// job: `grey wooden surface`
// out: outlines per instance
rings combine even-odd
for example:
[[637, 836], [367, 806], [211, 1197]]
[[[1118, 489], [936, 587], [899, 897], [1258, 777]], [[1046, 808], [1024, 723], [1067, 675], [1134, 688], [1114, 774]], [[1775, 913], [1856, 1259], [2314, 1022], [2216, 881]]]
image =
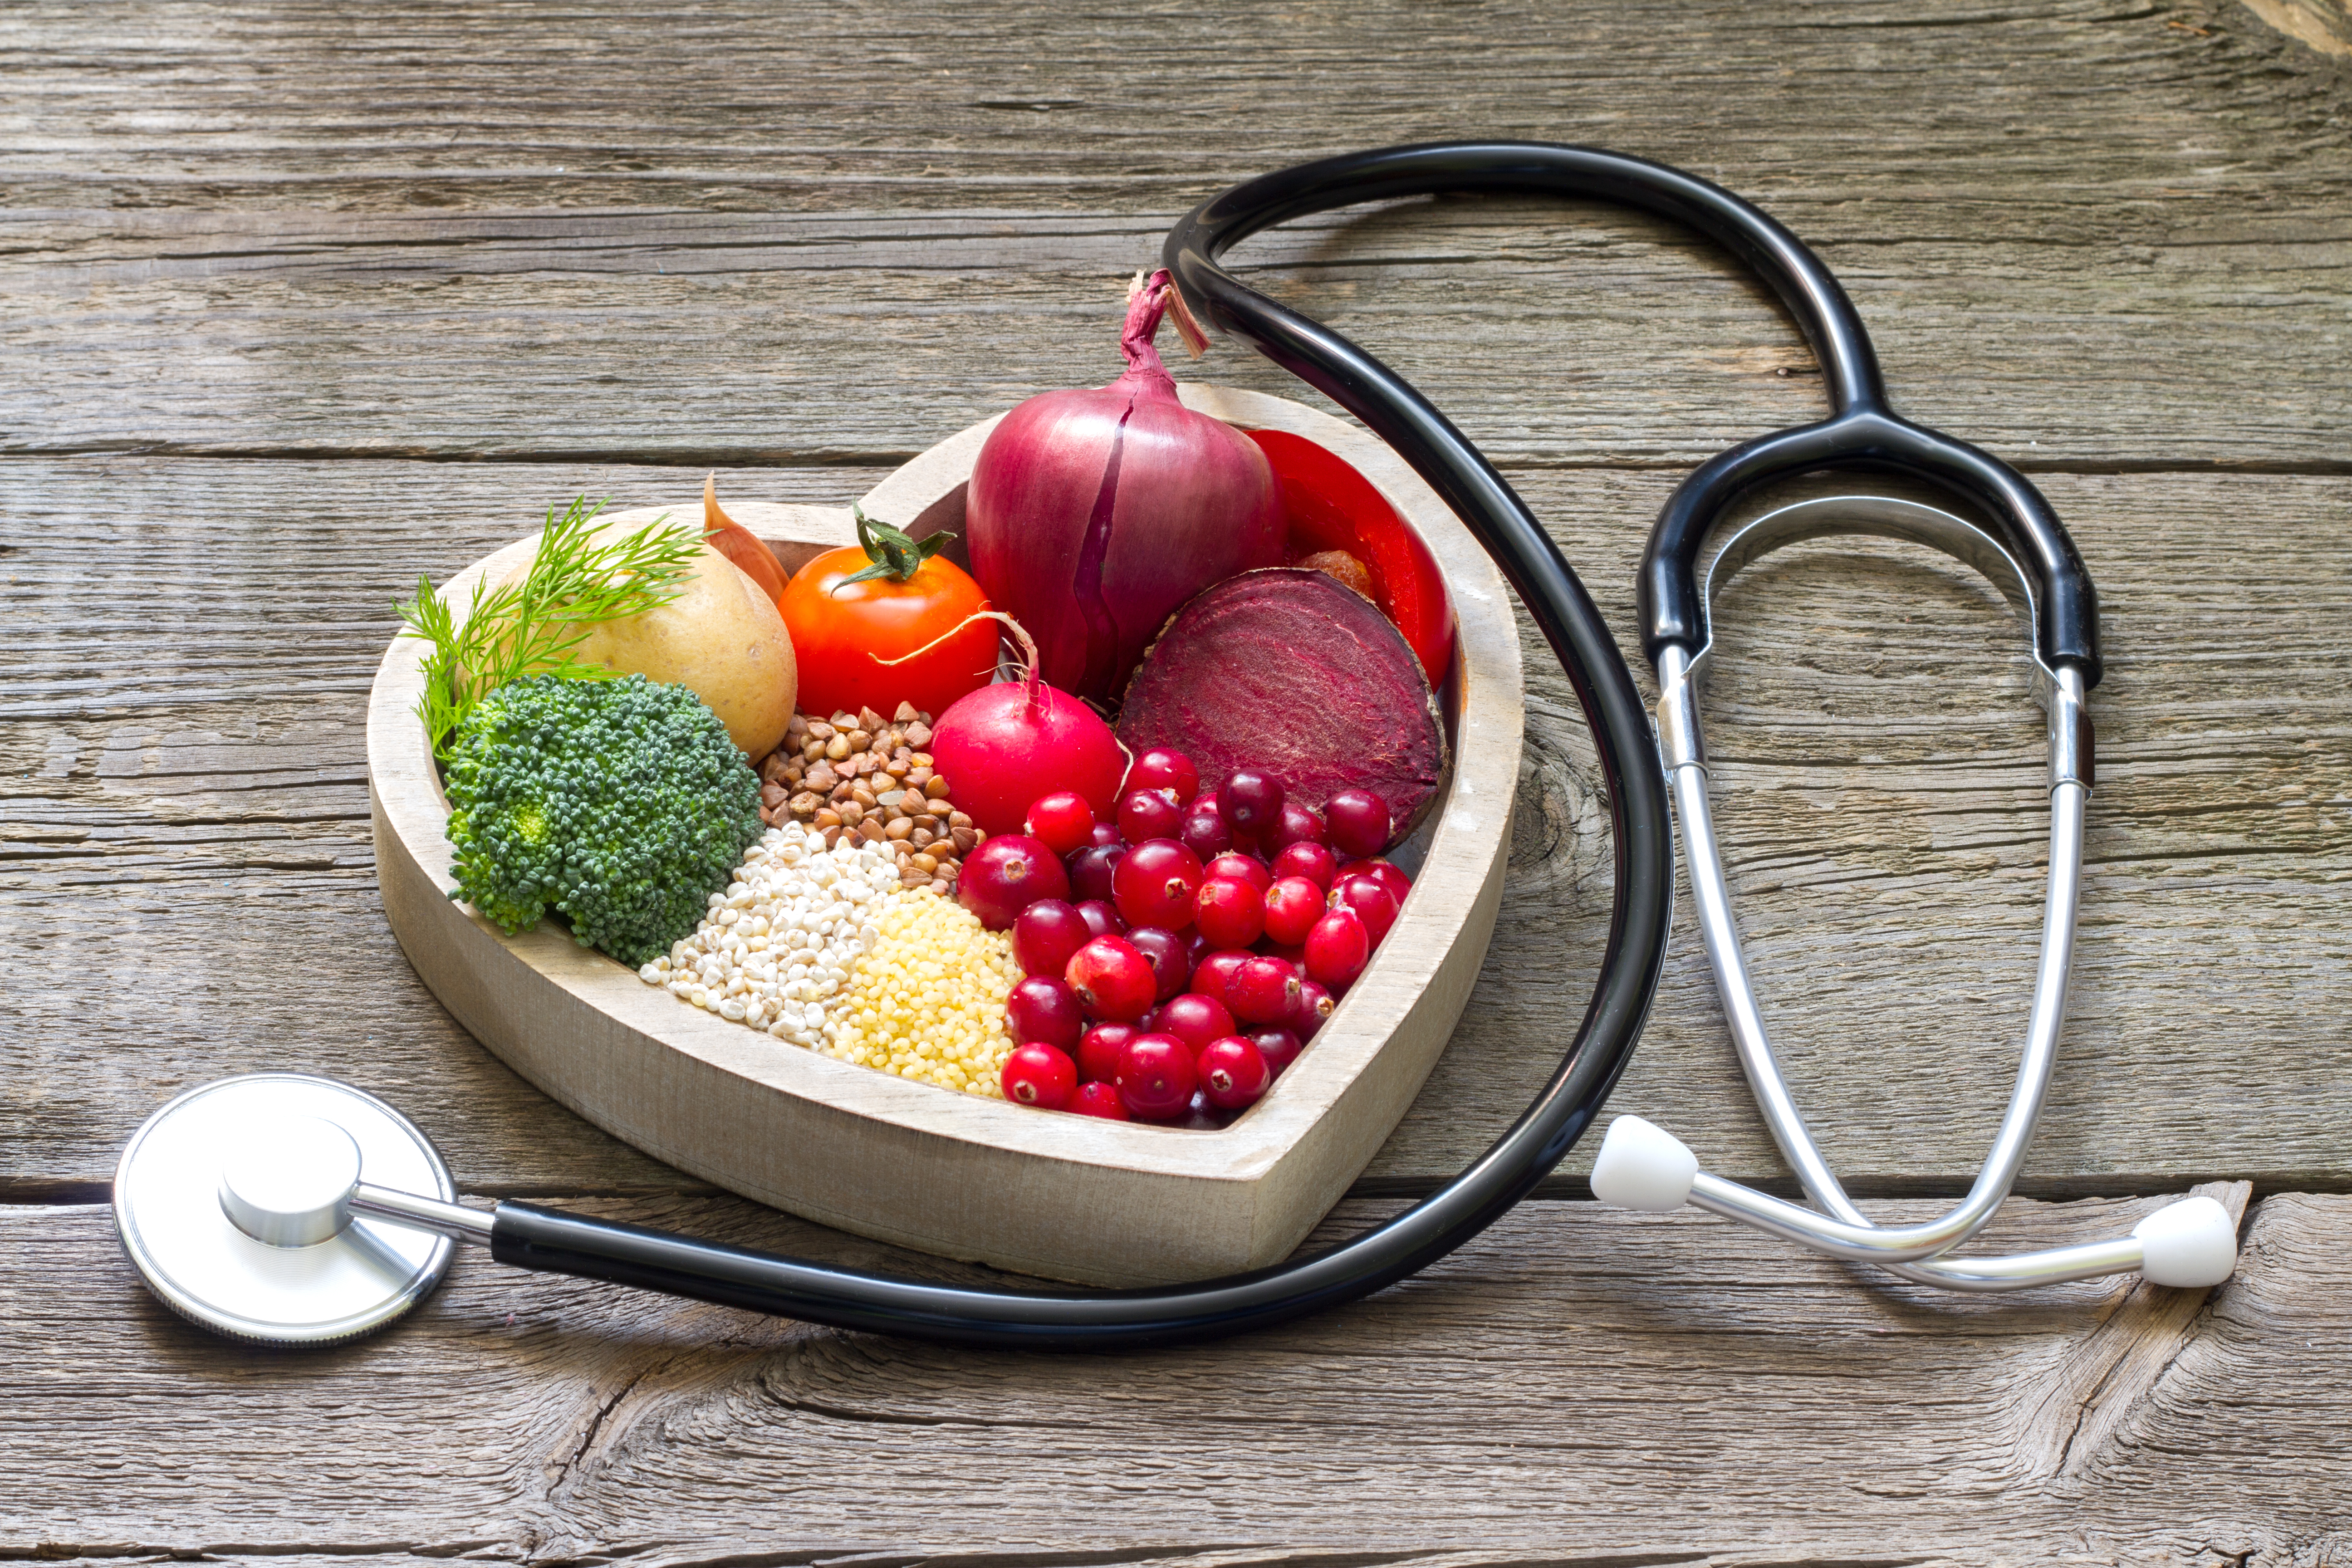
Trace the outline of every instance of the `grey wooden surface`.
[[[2352, 535], [2352, 68], [2326, 47], [2335, 0], [2000, 7], [1701, 5], [910, 9], [16, 5], [0, 24], [0, 1557], [411, 1555], [784, 1563], [834, 1556], [1223, 1562], [2325, 1561], [2346, 1555], [2344, 1196], [2352, 1187], [2352, 974], [2343, 910], [2352, 754], [2343, 637]], [[1407, 1288], [1282, 1333], [1207, 1351], [1063, 1361], [935, 1352], [466, 1265], [412, 1325], [326, 1357], [251, 1355], [198, 1338], [134, 1288], [98, 1206], [122, 1135], [175, 1088], [257, 1066], [314, 1067], [387, 1095], [436, 1135], [466, 1185], [897, 1267], [931, 1267], [715, 1195], [550, 1106], [456, 1029], [401, 960], [374, 900], [362, 768], [362, 700], [403, 584], [472, 559], [574, 490], [684, 503], [709, 463], [728, 495], [839, 503], [933, 439], [1036, 389], [1108, 378], [1118, 289], [1179, 212], [1229, 182], [1321, 151], [1466, 132], [1590, 141], [1678, 162], [1765, 201], [1838, 267], [1873, 328], [1902, 406], [2027, 467], [2065, 516], [2101, 587], [2110, 652], [2075, 1001], [2056, 1092], [2021, 1190], [1996, 1238], [2087, 1237], [2199, 1181], [2249, 1206], [2245, 1267], [2209, 1297], [2091, 1284], [1990, 1304], [1892, 1289], [1697, 1216], [1639, 1220], [1580, 1203], [1588, 1149], [1490, 1237]], [[1709, 710], [1726, 846], [1769, 1012], [1833, 1156], [1893, 1215], [1964, 1187], [2012, 1073], [2040, 905], [2039, 733], [2013, 628], [1990, 589], [1913, 550], [1818, 543], [1756, 569], [1727, 597]], [[1646, 521], [1691, 461], [1819, 408], [1819, 376], [1783, 319], [1718, 256], [1626, 214], [1465, 201], [1356, 212], [1260, 238], [1240, 253], [1274, 289], [1387, 356], [1498, 458], [1622, 628]], [[1571, 700], [1538, 674], [1507, 903], [1477, 996], [1423, 1098], [1332, 1223], [1333, 1234], [1441, 1181], [1504, 1125], [1560, 1048], [1594, 967], [1609, 896], [1605, 822]], [[1619, 1108], [1660, 1119], [1729, 1174], [1784, 1181], [1736, 1074], [1688, 922]], [[1230, 346], [1184, 374], [1311, 399]]]

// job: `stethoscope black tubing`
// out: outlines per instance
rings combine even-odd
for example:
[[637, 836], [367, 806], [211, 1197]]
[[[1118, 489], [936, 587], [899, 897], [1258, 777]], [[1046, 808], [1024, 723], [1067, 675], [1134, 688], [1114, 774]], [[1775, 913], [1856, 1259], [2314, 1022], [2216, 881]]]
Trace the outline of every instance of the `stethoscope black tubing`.
[[[1527, 1110], [1475, 1163], [1410, 1210], [1329, 1250], [1301, 1260], [1206, 1282], [1133, 1290], [1024, 1292], [954, 1287], [824, 1266], [507, 1202], [495, 1210], [490, 1235], [494, 1257], [510, 1265], [600, 1279], [824, 1324], [957, 1343], [1021, 1348], [1124, 1348], [1211, 1339], [1277, 1324], [1365, 1296], [1411, 1275], [1472, 1239], [1529, 1193], [1591, 1126], [1640, 1037], [1665, 957], [1675, 880], [1668, 799], [1644, 705], [1606, 623], [1549, 537], [1480, 452], [1406, 383], [1341, 337], [1246, 289], [1215, 266], [1220, 247], [1282, 216], [1233, 204], [1260, 181], [1204, 205], [1171, 235], [1167, 258], [1191, 309], [1334, 396], [1396, 449], [1437, 489], [1499, 563], [1569, 674], [1591, 729], [1615, 828], [1615, 889], [1610, 931], [1594, 992], [1565, 1058]], [[1840, 361], [1874, 377], [1860, 327], [1828, 274], [1807, 258], [1812, 278], [1842, 313]], [[1673, 171], [1639, 165], [1678, 185], [1697, 184]], [[1221, 229], [1210, 219], [1220, 211], [1248, 221]], [[1391, 193], [1338, 194], [1331, 205]]]
[[[1591, 147], [1514, 142], [1468, 142], [1401, 146], [1339, 156], [1282, 170], [1239, 185], [1200, 207], [1171, 234], [1162, 257], [1189, 302], [1200, 298], [1217, 324], [1312, 383], [1384, 437], [1392, 374], [1335, 334], [1244, 287], [1215, 263], [1239, 239], [1285, 220], [1348, 205], [1425, 195], [1468, 193], [1538, 195], [1609, 202], [1651, 212], [1706, 235], [1730, 250], [1781, 300], [1818, 356], [1833, 411], [1828, 419], [1761, 437], [1718, 455], [1689, 476], [1663, 510], [1651, 535], [1637, 584], [1645, 650], [1654, 663], [1669, 644], [1695, 654], [1706, 641], [1705, 610], [1695, 573], [1706, 532], [1741, 494], [1770, 480], [1823, 469], [1900, 472], [1978, 505], [2035, 583], [2037, 652], [2046, 664], [2074, 663], [2095, 686], [2102, 672], [2095, 590], [2078, 552], [2049, 503], [2022, 474], [1980, 449], [1903, 419], [1890, 411], [1874, 352], [1853, 304], [1828, 268], [1792, 233], [1758, 207], [1708, 182], [1667, 165]], [[1466, 447], [1449, 424], [1417, 398], [1391, 421], [1435, 428]], [[1487, 486], [1465, 497], [1427, 468], [1423, 473], [1467, 521]]]

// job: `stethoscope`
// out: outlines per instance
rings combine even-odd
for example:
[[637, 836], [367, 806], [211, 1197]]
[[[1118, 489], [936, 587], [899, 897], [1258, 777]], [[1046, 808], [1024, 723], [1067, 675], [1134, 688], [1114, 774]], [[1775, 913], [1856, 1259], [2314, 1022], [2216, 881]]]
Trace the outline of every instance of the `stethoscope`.
[[[1328, 1251], [1265, 1269], [1193, 1284], [1119, 1291], [981, 1289], [839, 1268], [504, 1200], [487, 1211], [459, 1205], [451, 1173], [425, 1134], [381, 1100], [328, 1079], [256, 1074], [190, 1089], [155, 1112], [131, 1139], [117, 1171], [113, 1208], [124, 1250], [158, 1298], [202, 1326], [265, 1343], [332, 1343], [389, 1323], [439, 1282], [459, 1242], [488, 1246], [499, 1263], [621, 1283], [827, 1325], [969, 1344], [1118, 1348], [1213, 1338], [1275, 1324], [1365, 1296], [1424, 1268], [1473, 1238], [1536, 1187], [1595, 1120], [1643, 1026], [1666, 953], [1675, 876], [1669, 775], [1706, 944], [1742, 1061], [1775, 1137], [1821, 1213], [1706, 1173], [1678, 1141], [1633, 1116], [1615, 1120], [1592, 1171], [1595, 1195], [1622, 1206], [1664, 1210], [1687, 1202], [1828, 1253], [1961, 1289], [2005, 1289], [2135, 1270], [2161, 1284], [2216, 1284], [2235, 1268], [2235, 1226], [2213, 1199], [2194, 1197], [2157, 1211], [2127, 1238], [1998, 1260], [1943, 1257], [1987, 1223], [2010, 1190], [2044, 1098], [2063, 1016], [2091, 764], [2084, 696], [2100, 676], [2094, 590], [2070, 540], [2033, 485], [1994, 458], [1892, 415], [1861, 321], [1828, 269], [1779, 223], [1729, 193], [1675, 169], [1597, 149], [1476, 142], [1387, 149], [1308, 163], [1244, 184], [1205, 204], [1175, 226], [1163, 249], [1189, 336], [1206, 327], [1234, 336], [1325, 393], [1405, 458], [1494, 557], [1562, 665], [1591, 727], [1612, 817], [1616, 882], [1602, 970], [1567, 1055], [1529, 1107], [1476, 1162], [1412, 1208]], [[1792, 538], [1854, 531], [1922, 540], [1990, 569], [2027, 607], [2036, 662], [2050, 688], [2053, 828], [2047, 919], [2027, 1050], [1991, 1156], [1964, 1203], [1926, 1226], [1876, 1227], [1847, 1198], [1807, 1131], [1772, 1054], [1741, 959], [1707, 807], [1696, 687], [1708, 647], [1707, 594], [1744, 561]], [[1551, 539], [1485, 457], [1408, 384], [1343, 337], [1239, 282], [1218, 261], [1240, 239], [1293, 217], [1367, 202], [1468, 192], [1539, 194], [1635, 205], [1724, 244], [1783, 300], [1822, 362], [1834, 410], [1829, 418], [1742, 444], [1700, 467], [1670, 499], [1651, 535], [1639, 585], [1645, 643], [1660, 689], [1657, 735], [1608, 627]], [[1769, 481], [1822, 470], [1900, 472], [1981, 512], [1986, 527], [1917, 503], [1841, 497], [1782, 509], [1746, 527], [1718, 556], [1703, 591], [1695, 571], [1705, 539], [1738, 498]]]

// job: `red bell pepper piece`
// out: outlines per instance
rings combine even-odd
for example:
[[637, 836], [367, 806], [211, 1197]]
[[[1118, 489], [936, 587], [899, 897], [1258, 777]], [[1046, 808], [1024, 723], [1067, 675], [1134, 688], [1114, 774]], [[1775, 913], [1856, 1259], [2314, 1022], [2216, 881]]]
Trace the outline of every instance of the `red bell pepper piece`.
[[1453, 655], [1454, 615], [1444, 578], [1427, 545], [1379, 489], [1346, 461], [1312, 441], [1280, 430], [1254, 429], [1245, 432], [1265, 452], [1278, 481], [1288, 522], [1286, 559], [1293, 563], [1320, 551], [1343, 551], [1363, 564], [1372, 582], [1374, 602], [1402, 632], [1434, 688], [1443, 682]]

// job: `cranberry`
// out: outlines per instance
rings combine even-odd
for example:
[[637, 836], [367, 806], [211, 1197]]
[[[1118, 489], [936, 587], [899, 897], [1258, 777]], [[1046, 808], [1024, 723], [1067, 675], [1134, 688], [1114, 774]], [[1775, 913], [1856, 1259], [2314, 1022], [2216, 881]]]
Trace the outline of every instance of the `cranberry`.
[[1204, 868], [1204, 878], [1234, 878], [1247, 881], [1262, 894], [1272, 884], [1273, 877], [1265, 863], [1250, 855], [1240, 853], [1218, 854]]
[[1107, 1079], [1080, 1083], [1065, 1109], [1074, 1113], [1120, 1121], [1132, 1120], [1119, 1098], [1114, 1085]]
[[1351, 786], [1334, 792], [1324, 804], [1330, 847], [1353, 860], [1377, 856], [1387, 847], [1391, 832], [1391, 816], [1389, 806], [1378, 795], [1366, 788]]
[[1233, 847], [1234, 841], [1233, 832], [1216, 813], [1213, 804], [1204, 811], [1197, 805], [1184, 819], [1178, 837], [1197, 856], [1204, 859], [1222, 855]]
[[1120, 862], [1114, 875], [1113, 899], [1121, 915], [1132, 925], [1160, 927], [1173, 931], [1192, 922], [1193, 900], [1202, 879], [1202, 864], [1192, 851], [1173, 839], [1154, 838], [1136, 846]]
[[1091, 1018], [1129, 1022], [1141, 1016], [1152, 1005], [1156, 992], [1151, 963], [1129, 941], [1114, 935], [1092, 938], [1070, 960], [1065, 978]]
[[1301, 943], [1326, 910], [1324, 890], [1307, 878], [1293, 876], [1276, 880], [1264, 895], [1264, 934], [1273, 942], [1286, 945]]
[[1091, 847], [1108, 847], [1123, 846], [1124, 841], [1115, 822], [1097, 822], [1091, 830], [1088, 842]]
[[1302, 984], [1296, 966], [1278, 957], [1255, 956], [1240, 965], [1227, 983], [1223, 1001], [1237, 1018], [1257, 1025], [1277, 1025], [1288, 1022], [1297, 1011]]
[[1344, 862], [1340, 867], [1339, 875], [1342, 879], [1352, 874], [1367, 874], [1377, 877], [1401, 906], [1410, 891], [1411, 881], [1402, 870], [1388, 860], [1380, 858]]
[[1153, 972], [1155, 1000], [1164, 1001], [1185, 991], [1192, 968], [1182, 937], [1163, 928], [1139, 925], [1126, 933], [1126, 939], [1142, 954]]
[[1236, 879], [1213, 877], [1202, 881], [1194, 900], [1194, 922], [1202, 933], [1221, 948], [1243, 948], [1255, 942], [1264, 930], [1265, 914], [1265, 896], [1251, 883]]
[[1234, 1032], [1235, 1023], [1224, 1003], [1198, 993], [1185, 993], [1170, 999], [1157, 1011], [1154, 1030], [1181, 1038], [1197, 1053], [1213, 1041]]
[[1337, 1005], [1337, 999], [1322, 984], [1310, 980], [1302, 984], [1299, 1000], [1287, 1022], [1289, 1029], [1303, 1042], [1310, 1041]]
[[1192, 802], [1199, 793], [1199, 776], [1195, 764], [1185, 753], [1168, 748], [1149, 748], [1137, 757], [1122, 787], [1126, 790], [1146, 789], [1169, 793], [1179, 805]]
[[1117, 868], [1129, 852], [1122, 844], [1088, 846], [1074, 853], [1066, 862], [1068, 881], [1075, 900], [1110, 900]]
[[1064, 899], [1040, 900], [1022, 911], [1013, 924], [1013, 952], [1024, 973], [1058, 977], [1065, 972], [1068, 960], [1092, 933], [1076, 907]]
[[1069, 1056], [1052, 1045], [1034, 1042], [1016, 1046], [1001, 1070], [1000, 1082], [1006, 1100], [1044, 1110], [1057, 1110], [1066, 1103], [1076, 1087], [1076, 1070]]
[[1145, 1034], [1129, 1042], [1120, 1053], [1115, 1080], [1120, 1099], [1132, 1114], [1148, 1120], [1171, 1121], [1188, 1112], [1197, 1086], [1197, 1074], [1192, 1047], [1171, 1035]]
[[1128, 1043], [1144, 1032], [1133, 1024], [1108, 1022], [1097, 1024], [1087, 1031], [1079, 1042], [1076, 1061], [1080, 1079], [1087, 1082], [1109, 1081], [1115, 1077], [1118, 1055]]
[[1118, 825], [1123, 839], [1136, 846], [1153, 839], [1176, 837], [1185, 820], [1181, 808], [1168, 795], [1157, 791], [1136, 789], [1124, 795], [1118, 807]]
[[1190, 983], [1192, 991], [1230, 1005], [1227, 992], [1232, 978], [1241, 966], [1255, 955], [1246, 951], [1224, 950], [1207, 954], [1197, 962]]
[[1348, 985], [1362, 972], [1370, 955], [1370, 944], [1364, 922], [1351, 909], [1337, 909], [1319, 918], [1309, 933], [1305, 943], [1305, 968], [1308, 978], [1333, 988]]
[[1077, 997], [1064, 980], [1032, 974], [1013, 985], [1006, 1004], [1007, 1023], [1013, 1040], [1019, 1043], [1041, 1042], [1066, 1050], [1077, 1047], [1085, 1024]]
[[1222, 816], [1238, 834], [1261, 836], [1280, 826], [1285, 791], [1281, 783], [1264, 772], [1254, 769], [1236, 770], [1219, 788], [1216, 798]]
[[1337, 878], [1339, 862], [1328, 846], [1309, 840], [1301, 839], [1286, 845], [1276, 858], [1271, 872], [1273, 878], [1303, 877], [1328, 891]]
[[1128, 928], [1126, 921], [1119, 917], [1114, 905], [1106, 899], [1093, 899], [1077, 904], [1076, 908], [1090, 936], [1124, 935]]
[[1264, 836], [1269, 847], [1278, 850], [1298, 842], [1323, 843], [1328, 832], [1322, 816], [1296, 800], [1288, 800], [1282, 805], [1276, 826]]
[[1262, 1097], [1272, 1079], [1272, 1069], [1255, 1044], [1246, 1038], [1229, 1035], [1213, 1041], [1201, 1051], [1196, 1066], [1202, 1089], [1213, 1106], [1230, 1110], [1244, 1110]]
[[1000, 836], [977, 846], [966, 858], [958, 878], [957, 900], [992, 931], [1010, 929], [1022, 910], [1042, 899], [1066, 899], [1072, 889], [1062, 864], [1046, 845], [1035, 838], [1024, 836]]
[[1220, 1110], [1211, 1104], [1205, 1092], [1196, 1090], [1183, 1115], [1171, 1122], [1171, 1126], [1192, 1131], [1218, 1131], [1230, 1124], [1233, 1114]]
[[1377, 876], [1361, 872], [1341, 877], [1332, 887], [1328, 900], [1332, 910], [1349, 909], [1363, 921], [1370, 942], [1376, 947], [1392, 926], [1398, 915], [1398, 901]]
[[1293, 1030], [1281, 1026], [1253, 1031], [1247, 1037], [1256, 1046], [1266, 1063], [1270, 1076], [1277, 1077], [1296, 1060], [1304, 1048], [1302, 1041]]
[[1185, 942], [1185, 958], [1188, 975], [1205, 955], [1217, 948], [1198, 928], [1196, 922], [1195, 926], [1181, 933]]
[[1119, 1073], [1119, 1052], [1127, 1048], [1127, 1041], [1144, 1032], [1129, 1023], [1098, 1023], [1077, 1040], [1077, 1076], [1082, 1084], [1106, 1084]]
[[1028, 835], [1046, 844], [1057, 855], [1066, 856], [1093, 842], [1092, 835], [1097, 823], [1091, 806], [1083, 795], [1072, 791], [1059, 791], [1040, 797], [1030, 805], [1024, 826]]

